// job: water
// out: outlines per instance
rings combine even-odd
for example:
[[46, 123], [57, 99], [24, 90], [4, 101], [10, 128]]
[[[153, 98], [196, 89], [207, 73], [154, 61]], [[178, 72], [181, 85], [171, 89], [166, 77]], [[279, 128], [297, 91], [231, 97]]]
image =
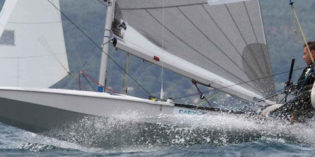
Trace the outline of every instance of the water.
[[[187, 116], [183, 115], [171, 117], [162, 117], [153, 124], [147, 124], [139, 123], [138, 114], [125, 116], [118, 119], [103, 119], [90, 117], [83, 119], [79, 122], [71, 125], [63, 130], [55, 130], [45, 134], [52, 135], [65, 140], [59, 140], [45, 136], [32, 133], [15, 128], [4, 124], [0, 124], [0, 156], [100, 156], [104, 155], [109, 156], [210, 156], [272, 156], [315, 156], [315, 122], [310, 122], [303, 124], [296, 123], [292, 125], [287, 122], [273, 120], [273, 121], [256, 120], [240, 116], [221, 114], [209, 117], [203, 116]], [[166, 120], [170, 125], [165, 125]]]

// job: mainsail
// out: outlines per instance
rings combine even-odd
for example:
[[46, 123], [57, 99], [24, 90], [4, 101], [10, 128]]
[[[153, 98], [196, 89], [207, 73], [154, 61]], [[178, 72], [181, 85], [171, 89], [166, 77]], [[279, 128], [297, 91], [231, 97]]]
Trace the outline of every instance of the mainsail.
[[59, 0], [6, 0], [0, 15], [0, 33], [1, 37], [0, 42], [0, 70], [1, 74], [0, 81], [0, 86], [31, 87], [49, 87], [67, 75], [67, 71], [69, 71], [63, 32], [60, 12], [53, 6], [59, 6]]
[[233, 95], [252, 101], [256, 98], [261, 99], [269, 93], [273, 93], [275, 88], [272, 76], [271, 65], [266, 43], [260, 8], [258, 0], [226, 0], [222, 1], [206, 0], [132, 0], [117, 0], [114, 23], [127, 23], [127, 28], [125, 32], [117, 31], [117, 25], [114, 25], [114, 33], [121, 38], [117, 42], [117, 47], [128, 52], [169, 69], [204, 84], [211, 85], [212, 87]]

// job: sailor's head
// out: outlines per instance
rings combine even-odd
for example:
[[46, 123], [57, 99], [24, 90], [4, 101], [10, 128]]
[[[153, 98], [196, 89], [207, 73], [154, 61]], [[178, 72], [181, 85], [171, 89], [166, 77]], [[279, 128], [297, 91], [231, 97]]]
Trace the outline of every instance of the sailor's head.
[[[307, 65], [313, 64], [312, 63], [312, 61], [306, 46], [306, 45], [305, 43], [304, 46], [304, 53], [303, 58], [305, 61]], [[314, 60], [315, 58], [315, 41], [311, 41], [306, 44], [309, 46], [309, 48], [311, 53], [313, 57]]]

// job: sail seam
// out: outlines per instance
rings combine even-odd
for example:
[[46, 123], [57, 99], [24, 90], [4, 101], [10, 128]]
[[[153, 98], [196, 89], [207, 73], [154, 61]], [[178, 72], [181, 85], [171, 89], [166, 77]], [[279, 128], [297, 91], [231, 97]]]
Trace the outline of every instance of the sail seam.
[[[233, 17], [231, 12], [229, 8], [225, 3], [224, 5], [226, 8], [233, 22], [237, 29], [240, 34], [241, 37], [246, 45], [248, 45], [247, 41], [245, 39], [243, 34], [235, 20], [234, 17]], [[256, 63], [258, 63], [258, 62], [255, 57], [252, 58], [254, 58]], [[249, 48], [253, 54], [253, 50], [249, 47]]]
[[[183, 12], [181, 8], [177, 8], [183, 15], [197, 30], [206, 38], [208, 38], [206, 39], [216, 47], [214, 48], [217, 48], [221, 53], [222, 54], [227, 58], [241, 71], [245, 74], [245, 72], [241, 69], [239, 65], [234, 62], [236, 61], [234, 61], [225, 53], [224, 52], [221, 48], [210, 39], [205, 33], [200, 30], [200, 28], [195, 25], [187, 15]], [[249, 87], [250, 85], [253, 89], [254, 88], [256, 87], [252, 87], [250, 84]]]
[[[206, 6], [202, 5], [203, 8], [208, 15], [209, 18], [213, 21], [216, 26], [227, 40], [235, 50], [238, 54], [245, 62], [245, 63], [249, 68], [252, 73], [254, 73], [255, 76], [258, 77], [258, 73], [257, 75], [256, 71], [254, 71], [245, 58], [244, 58], [236, 47], [230, 39], [230, 38], [227, 37], [227, 36], [221, 28], [216, 21], [211, 15], [205, 7]], [[243, 70], [242, 71], [245, 73]]]
[[[267, 51], [265, 55], [267, 55], [268, 61], [267, 59], [268, 69], [268, 73], [272, 73], [272, 69], [270, 61], [270, 57], [268, 51]], [[262, 14], [261, 10], [261, 6], [259, 1], [257, 1], [258, 9], [261, 14], [260, 15], [259, 13], [260, 21], [262, 24], [262, 25], [264, 24], [264, 20], [262, 16], [261, 13]], [[266, 50], [268, 50], [268, 45], [267, 41], [264, 27], [262, 28], [263, 36], [263, 41], [267, 42], [266, 43]]]
[[[223, 6], [225, 6], [234, 24], [239, 32], [241, 37], [246, 45], [248, 45], [248, 44], [243, 35], [233, 16], [232, 15], [232, 14], [228, 6], [226, 4]], [[250, 53], [253, 54], [253, 51], [251, 47], [249, 45], [248, 49], [252, 52]], [[256, 63], [258, 63], [257, 59], [255, 59], [257, 58], [252, 56], [254, 59]], [[259, 70], [261, 71], [260, 67], [258, 65]], [[259, 75], [259, 78], [263, 77]], [[257, 91], [262, 92], [260, 90]]]
[[166, 6], [158, 7], [148, 7], [134, 8], [119, 8], [122, 10], [140, 10], [155, 9], [170, 8], [182, 7], [187, 6], [193, 6], [198, 5], [209, 4], [205, 2], [202, 3], [187, 4], [179, 5]]
[[[173, 35], [175, 36], [173, 37], [175, 37], [182, 42], [187, 46], [196, 52], [200, 55], [204, 57], [209, 61], [213, 63], [219, 67], [224, 71], [225, 71], [236, 78], [240, 81], [242, 81], [242, 79], [241, 79], [237, 76], [236, 76], [232, 73], [223, 68], [215, 62], [210, 58], [205, 55], [197, 50], [197, 49], [194, 48], [179, 37], [165, 26], [155, 17], [146, 9], [144, 10], [154, 19], [163, 27]], [[213, 82], [215, 80], [217, 79], [215, 79], [210, 82]]]
[[[249, 14], [247, 6], [245, 2], [243, 2], [243, 4], [245, 7], [245, 8], [247, 15], [248, 18], [251, 26], [251, 28], [254, 34], [256, 42], [258, 43], [258, 40], [257, 35], [254, 29], [252, 22], [251, 16]], [[263, 57], [265, 65], [264, 63], [264, 65], [267, 73], [267, 63], [266, 65], [267, 61], [266, 63], [266, 57], [263, 50], [262, 45], [259, 46], [261, 50], [262, 53], [263, 51], [263, 55], [265, 57]], [[262, 71], [260, 72], [264, 72], [263, 71], [261, 68]]]
[[[261, 50], [263, 56], [263, 60], [264, 64], [263, 62], [264, 65], [263, 66], [265, 67], [265, 71], [261, 71], [266, 73], [263, 73], [263, 75], [267, 75], [271, 73], [270, 69], [269, 68], [268, 61], [266, 60], [266, 56], [265, 52], [266, 54], [265, 48], [264, 50], [261, 44], [259, 44], [259, 46]], [[256, 42], [259, 43], [257, 35], [255, 30], [253, 26], [252, 20], [248, 10], [247, 6], [245, 2], [243, 2], [244, 6], [245, 6], [245, 10], [246, 10], [249, 21], [252, 27], [251, 27], [253, 32], [255, 36]], [[261, 88], [263, 92], [267, 92], [268, 90], [268, 89], [266, 90], [265, 88]], [[264, 81], [266, 81], [274, 82], [269, 78], [268, 78]]]

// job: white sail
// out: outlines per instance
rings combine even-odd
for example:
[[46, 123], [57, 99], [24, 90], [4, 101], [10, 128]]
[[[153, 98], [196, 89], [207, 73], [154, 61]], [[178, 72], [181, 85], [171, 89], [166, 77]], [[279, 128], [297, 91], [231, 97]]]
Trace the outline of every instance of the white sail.
[[16, 6], [16, 2], [19, 0], [9, 0], [11, 1], [6, 1], [6, 4], [5, 2], [0, 13], [0, 36], [1, 36], [9, 19], [11, 14], [12, 14], [13, 11], [15, 6]]
[[1, 12], [0, 23], [0, 31], [1, 35], [0, 44], [0, 70], [1, 74], [0, 81], [0, 86], [36, 87], [49, 87], [67, 75], [68, 68], [68, 64], [64, 39], [60, 11], [54, 7], [59, 7], [59, 0], [7, 0], [5, 3]]
[[[124, 35], [117, 45], [120, 48], [157, 64], [163, 63], [163, 67], [170, 69], [183, 75], [233, 95], [249, 100], [259, 99], [270, 93], [274, 92], [274, 84], [272, 76], [269, 54], [268, 54], [258, 0], [225, 0], [223, 4], [212, 5], [209, 0], [135, 0], [131, 3], [127, 0], [117, 0], [116, 19], [120, 18], [127, 22], [129, 26]], [[153, 56], [159, 57], [159, 62], [155, 61]], [[139, 38], [142, 38], [143, 42], [139, 42]], [[152, 44], [156, 47], [154, 50]]]

